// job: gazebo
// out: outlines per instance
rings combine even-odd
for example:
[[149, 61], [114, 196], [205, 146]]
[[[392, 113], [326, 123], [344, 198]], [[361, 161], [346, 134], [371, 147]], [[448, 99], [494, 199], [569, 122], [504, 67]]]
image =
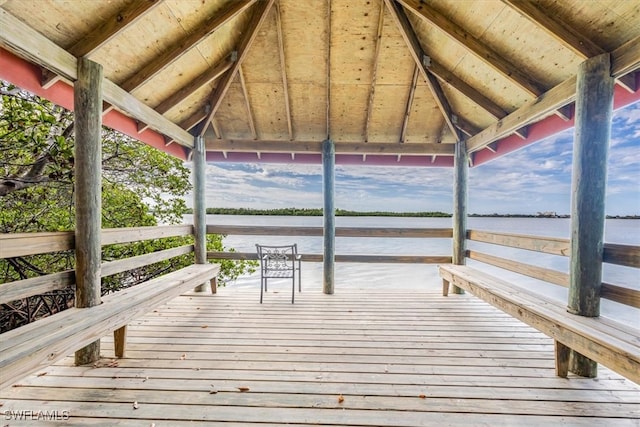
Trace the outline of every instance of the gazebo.
[[[0, 0], [0, 78], [76, 112], [77, 222], [76, 233], [0, 236], [1, 258], [76, 248], [76, 274], [1, 285], [0, 302], [75, 283], [78, 305], [71, 314], [2, 334], [2, 387], [7, 387], [76, 351], [77, 365], [99, 361], [101, 337], [114, 331], [115, 354], [124, 358], [128, 324], [192, 288], [201, 292], [218, 271], [206, 259], [247, 255], [206, 254], [206, 232], [249, 233], [257, 230], [219, 230], [206, 224], [204, 200], [205, 162], [262, 162], [319, 164], [323, 166], [324, 227], [298, 232], [324, 236], [324, 252], [306, 260], [323, 261], [322, 297], [335, 291], [335, 235], [391, 235], [389, 231], [336, 230], [334, 214], [334, 168], [340, 164], [454, 168], [453, 227], [446, 230], [404, 230], [405, 237], [451, 237], [453, 253], [414, 261], [443, 264], [444, 293], [463, 293], [463, 288], [554, 339], [557, 375], [596, 376], [596, 361], [637, 383], [640, 379], [638, 330], [599, 318], [599, 298], [607, 298], [636, 308], [640, 307], [640, 291], [601, 282], [602, 262], [640, 268], [640, 247], [603, 244], [607, 159], [612, 111], [640, 101], [640, 5], [639, 1], [415, 0], [71, 0]], [[467, 231], [467, 174], [470, 169], [572, 127], [575, 131], [571, 240], [549, 239]], [[100, 230], [100, 131], [102, 124], [194, 164], [194, 224], [134, 230]], [[109, 243], [194, 234], [195, 251], [195, 265], [125, 294], [100, 299], [101, 246]], [[510, 288], [508, 283], [464, 267], [468, 257], [569, 287], [568, 310]], [[561, 275], [465, 250], [468, 239], [571, 257], [569, 274]], [[299, 413], [280, 419], [265, 409], [265, 417], [238, 417], [233, 402], [224, 404], [220, 422], [317, 422], [323, 416]], [[376, 411], [349, 417], [349, 423], [361, 425], [396, 425], [393, 418], [375, 418], [374, 412], [387, 410], [377, 402]], [[638, 403], [637, 388], [628, 381], [619, 389], [622, 403]], [[411, 412], [406, 425], [423, 425], [425, 418], [411, 418], [419, 408], [401, 405], [389, 410]], [[640, 416], [630, 410], [622, 415], [586, 415], [631, 423]], [[513, 423], [516, 418], [487, 418], [487, 422]], [[178, 255], [171, 250], [139, 262]], [[273, 407], [297, 406], [286, 397]], [[342, 424], [338, 415], [332, 413], [327, 424]], [[314, 402], [303, 400], [298, 409], [313, 408]], [[124, 263], [107, 271], [134, 267]], [[126, 415], [113, 416], [126, 426]], [[4, 407], [21, 408], [18, 400]], [[85, 330], [76, 326], [88, 318]], [[377, 262], [375, 256], [358, 262]]]

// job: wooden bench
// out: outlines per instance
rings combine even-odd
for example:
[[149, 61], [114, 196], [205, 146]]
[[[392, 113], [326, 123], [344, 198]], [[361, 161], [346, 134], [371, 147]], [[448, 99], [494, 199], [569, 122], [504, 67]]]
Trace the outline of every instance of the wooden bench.
[[114, 331], [119, 331], [120, 349], [116, 351], [118, 357], [124, 356], [124, 327], [134, 319], [173, 299], [177, 296], [215, 277], [220, 270], [220, 266], [215, 264], [195, 264], [129, 288], [104, 296], [100, 305], [87, 308], [72, 308], [0, 335], [0, 389], [8, 386], [22, 378], [52, 364], [79, 349]]
[[568, 372], [570, 348], [609, 368], [636, 383], [640, 383], [640, 339], [638, 330], [604, 317], [590, 318], [568, 313], [565, 306], [558, 302], [544, 296], [536, 294], [488, 274], [467, 266], [446, 264], [438, 266], [443, 281], [443, 295], [448, 296], [449, 283], [459, 287], [542, 332], [555, 340], [556, 358], [556, 374], [561, 377], [567, 377]]

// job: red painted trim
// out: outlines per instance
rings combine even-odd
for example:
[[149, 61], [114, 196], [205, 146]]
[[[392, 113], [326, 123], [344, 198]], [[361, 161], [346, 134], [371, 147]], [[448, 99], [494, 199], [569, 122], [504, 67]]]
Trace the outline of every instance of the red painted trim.
[[[45, 98], [69, 110], [73, 110], [73, 88], [64, 82], [58, 82], [47, 89], [43, 89], [40, 84], [40, 68], [0, 47], [0, 78], [10, 82], [37, 95]], [[474, 166], [477, 166], [573, 127], [574, 120], [565, 121], [554, 115], [529, 126], [526, 140], [514, 135], [498, 140], [496, 153], [486, 149], [474, 153]], [[138, 134], [136, 121], [117, 111], [113, 110], [102, 118], [105, 125], [170, 154], [184, 160], [187, 159], [188, 150], [176, 143], [165, 146], [164, 137], [151, 129]], [[336, 155], [336, 164], [393, 166], [442, 167], [453, 167], [453, 158], [448, 156], [437, 157], [432, 164], [432, 156], [402, 156], [398, 162], [397, 156], [381, 155], [367, 155], [364, 162], [361, 155]], [[263, 153], [259, 160], [256, 153], [228, 153], [226, 159], [221, 152], [207, 152], [207, 160], [213, 162], [244, 162], [321, 164], [321, 154], [296, 154], [293, 160], [289, 154], [275, 153]], [[640, 101], [640, 90], [632, 93], [616, 84], [614, 95], [614, 109], [619, 109], [636, 102]], [[640, 73], [636, 73], [637, 86], [640, 87]]]
[[[74, 102], [73, 87], [63, 81], [58, 81], [48, 89], [44, 89], [40, 84], [41, 73], [40, 68], [0, 47], [0, 78], [34, 94], [44, 98], [71, 111], [74, 109]], [[187, 160], [187, 152], [185, 148], [176, 143], [165, 146], [164, 136], [152, 130], [147, 130], [138, 134], [136, 121], [116, 110], [113, 110], [103, 116], [103, 124], [113, 129], [170, 154], [183, 160]]]
[[[515, 135], [511, 135], [498, 141], [497, 148], [495, 153], [487, 149], [479, 151], [474, 154], [473, 162], [474, 166], [478, 166], [539, 141], [574, 127], [574, 118], [568, 121], [564, 121], [556, 115], [552, 115], [540, 121], [529, 126], [527, 138], [523, 139]], [[614, 98], [613, 107], [614, 111], [640, 101], [640, 89], [633, 93], [618, 85], [614, 86]], [[636, 73], [636, 86], [640, 88], [640, 73]]]
[[[336, 154], [336, 165], [388, 166], [436, 167], [449, 167], [453, 166], [453, 157], [449, 156], [442, 156], [436, 157], [435, 162], [432, 162], [432, 157], [421, 155], [401, 156], [400, 160], [394, 155], [367, 155], [363, 161], [363, 155]], [[226, 158], [222, 152], [216, 151], [208, 151], [206, 159], [209, 162], [222, 163], [226, 162], [233, 163], [268, 163], [291, 164], [322, 164], [321, 154], [302, 153], [295, 154], [293, 160], [290, 153], [261, 153], [259, 159], [256, 153], [246, 152], [228, 152]]]

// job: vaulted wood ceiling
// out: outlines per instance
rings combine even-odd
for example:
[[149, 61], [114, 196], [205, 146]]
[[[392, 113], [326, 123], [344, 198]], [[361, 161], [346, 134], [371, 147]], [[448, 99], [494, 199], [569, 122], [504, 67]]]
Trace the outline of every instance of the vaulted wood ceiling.
[[[75, 58], [86, 56], [104, 66], [105, 123], [148, 142], [161, 134], [163, 143], [155, 145], [179, 156], [176, 146], [193, 147], [193, 135], [205, 135], [209, 160], [318, 162], [322, 139], [334, 139], [339, 163], [434, 165], [451, 166], [454, 142], [463, 139], [476, 162], [483, 162], [571, 126], [577, 67], [586, 58], [611, 52], [613, 76], [617, 78], [616, 103], [618, 107], [639, 100], [640, 60], [640, 1], [526, 0], [205, 0], [0, 0], [0, 76], [64, 104], [61, 93], [75, 78]], [[14, 54], [38, 66], [38, 89], [24, 78], [29, 69]], [[135, 131], [122, 122], [124, 116], [136, 121]]]

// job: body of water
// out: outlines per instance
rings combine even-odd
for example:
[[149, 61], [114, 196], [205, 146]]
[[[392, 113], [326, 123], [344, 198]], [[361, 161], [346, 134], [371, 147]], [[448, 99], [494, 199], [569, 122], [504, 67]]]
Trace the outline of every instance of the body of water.
[[[335, 290], [382, 288], [388, 289], [405, 288], [442, 288], [436, 265], [352, 263], [337, 263], [335, 271]], [[452, 239], [378, 238], [363, 238], [337, 237], [336, 242], [336, 254], [385, 255], [450, 255], [452, 251]], [[468, 218], [468, 228], [472, 229], [554, 237], [570, 238], [570, 220], [546, 218], [484, 218]], [[226, 247], [234, 248], [240, 252], [254, 252], [256, 244], [298, 244], [299, 253], [323, 253], [323, 237], [279, 236], [226, 236], [224, 243]], [[336, 217], [336, 227], [397, 227], [442, 228], [451, 227], [452, 218], [340, 217]], [[568, 258], [468, 241], [468, 248], [538, 266], [568, 272]], [[257, 216], [207, 215], [208, 224], [224, 225], [323, 226], [323, 217]], [[467, 264], [513, 282], [520, 286], [533, 289], [564, 302], [567, 300], [567, 289], [471, 260], [467, 260]], [[640, 246], [640, 220], [611, 219], [606, 222], [605, 242]], [[604, 264], [603, 281], [614, 284], [640, 289], [640, 274], [637, 269]], [[638, 311], [613, 302], [602, 300], [602, 314], [639, 326]], [[302, 278], [303, 288], [322, 289], [322, 263], [305, 262], [302, 268]], [[242, 277], [227, 286], [247, 286], [259, 288], [259, 272]], [[281, 286], [288, 291], [289, 281], [284, 281]]]

